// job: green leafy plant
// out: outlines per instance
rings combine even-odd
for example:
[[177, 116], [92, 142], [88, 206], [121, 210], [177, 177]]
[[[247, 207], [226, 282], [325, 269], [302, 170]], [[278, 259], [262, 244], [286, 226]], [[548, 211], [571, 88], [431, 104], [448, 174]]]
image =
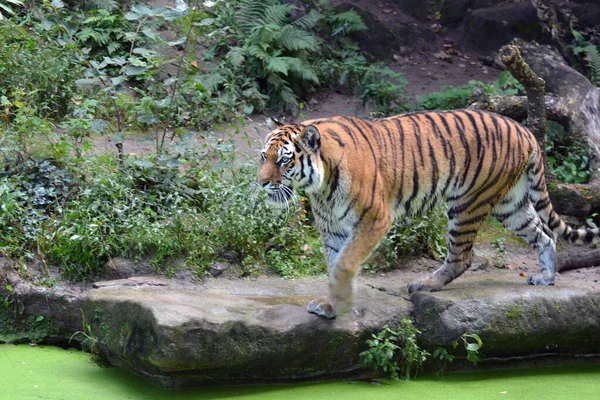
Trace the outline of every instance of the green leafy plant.
[[475, 93], [475, 89], [471, 84], [458, 87], [444, 86], [441, 92], [434, 92], [418, 97], [419, 107], [428, 110], [445, 110], [465, 108], [470, 102], [471, 96]]
[[[133, 23], [120, 13], [112, 13], [108, 10], [104, 9], [91, 10], [89, 15], [80, 22], [81, 26], [74, 36], [81, 44], [81, 46], [90, 49], [90, 55], [100, 61], [106, 55], [111, 56], [120, 54], [124, 55], [128, 52], [133, 38], [131, 32], [136, 31]], [[150, 31], [149, 35], [154, 35]]]
[[417, 217], [400, 219], [395, 222], [390, 231], [367, 262], [367, 268], [382, 270], [387, 270], [395, 268], [399, 264], [399, 259], [424, 255], [432, 257], [439, 260], [444, 258], [447, 250], [446, 244], [447, 232], [447, 219], [444, 213], [439, 209], [435, 209], [427, 213]]
[[353, 10], [349, 10], [344, 12], [338, 12], [334, 6], [327, 0], [319, 0], [316, 4], [315, 9], [311, 9], [304, 17], [298, 19], [295, 23], [307, 27], [315, 26], [322, 21], [325, 22], [326, 33], [337, 38], [343, 38], [345, 34], [350, 34], [368, 29], [359, 14]]
[[274, 211], [261, 199], [251, 195], [248, 186], [255, 174], [255, 165], [241, 162], [230, 141], [212, 139], [201, 150], [190, 149], [184, 141], [181, 152], [172, 154], [166, 152], [142, 158], [126, 157], [122, 165], [112, 156], [96, 156], [67, 163], [73, 174], [54, 162], [26, 160], [17, 166], [6, 170], [0, 180], [0, 253], [10, 257], [28, 257], [37, 252], [49, 262], [60, 267], [64, 277], [76, 280], [93, 279], [102, 273], [104, 265], [113, 257], [147, 257], [159, 272], [164, 266], [170, 274], [169, 260], [176, 258], [181, 266], [202, 275], [210, 264], [224, 259], [239, 266], [240, 274], [274, 273], [286, 278], [325, 273], [319, 235], [300, 208]]
[[490, 245], [494, 250], [492, 256], [492, 262], [495, 267], [501, 268], [505, 268], [508, 264], [507, 260], [507, 256], [508, 252], [506, 246], [506, 239], [503, 237], [498, 237], [490, 241]]
[[364, 364], [374, 367], [376, 369], [380, 368], [389, 375], [393, 379], [401, 379], [409, 380], [415, 377], [425, 361], [430, 354], [427, 351], [420, 349], [417, 343], [417, 335], [422, 333], [415, 328], [410, 320], [405, 318], [400, 323], [397, 329], [393, 329], [386, 325], [378, 334], [372, 334], [372, 339], [365, 341], [369, 348], [360, 354]]
[[[479, 351], [483, 346], [483, 342], [480, 337], [476, 334], [466, 334], [461, 335], [460, 339], [463, 343], [465, 349], [467, 353], [467, 360], [471, 362], [476, 366], [482, 359], [483, 355]], [[458, 341], [454, 341], [453, 346], [455, 349], [458, 345]]]
[[[0, 221], [9, 224], [0, 230], [0, 235], [4, 244], [0, 247], [0, 252], [9, 256], [18, 255], [24, 255], [23, 251], [38, 239], [43, 229], [43, 225], [68, 198], [72, 192], [74, 184], [68, 172], [47, 160], [38, 161], [27, 160], [8, 171], [9, 179], [0, 180], [0, 208], [4, 211], [0, 217]], [[19, 179], [15, 179], [18, 175]]]
[[23, 237], [23, 221], [26, 220], [27, 211], [23, 204], [23, 200], [24, 195], [18, 188], [16, 182], [6, 178], [0, 178], [0, 254], [10, 257], [21, 254], [23, 247], [22, 239]]
[[566, 134], [564, 128], [559, 124], [549, 121], [547, 126], [546, 135], [546, 156], [550, 172], [558, 178], [562, 182], [583, 184], [588, 182], [592, 175], [590, 160], [586, 144], [574, 141]]
[[[317, 63], [322, 59], [328, 59], [329, 47], [325, 46], [319, 34], [341, 35], [366, 28], [356, 12], [350, 11], [336, 14], [326, 1], [321, 2], [304, 16], [292, 22], [290, 13], [295, 7], [289, 4], [282, 4], [276, 0], [243, 0], [238, 2], [216, 2], [214, 9], [216, 17], [209, 22], [216, 28], [211, 35], [217, 38], [208, 56], [213, 57], [223, 53], [225, 64], [220, 64], [225, 68], [233, 69], [237, 75], [251, 77], [253, 81], [252, 90], [257, 89], [270, 100], [267, 106], [297, 113], [300, 108], [300, 98], [321, 86]], [[257, 104], [247, 104], [245, 111], [252, 111]]]
[[405, 93], [407, 82], [403, 75], [383, 66], [368, 63], [364, 56], [360, 55], [356, 49], [351, 46], [345, 46], [340, 50], [333, 50], [331, 56], [320, 60], [317, 66], [319, 75], [322, 79], [324, 85], [336, 90], [347, 93], [354, 94], [362, 107], [369, 107], [375, 116], [386, 116], [399, 113], [407, 110], [408, 99]]
[[446, 367], [448, 363], [452, 363], [456, 357], [449, 353], [446, 348], [441, 347], [437, 347], [432, 354], [432, 358], [435, 360], [439, 360], [441, 363], [439, 370], [437, 372], [437, 376], [443, 376]]
[[[156, 83], [156, 78], [164, 63], [162, 56], [155, 50], [143, 46], [153, 44], [179, 45], [186, 42], [187, 38], [181, 38], [171, 42], [165, 42], [153, 31], [159, 22], [180, 18], [188, 12], [187, 8], [179, 10], [175, 9], [152, 8], [144, 5], [134, 5], [129, 12], [123, 15], [120, 11], [110, 11], [106, 9], [94, 9], [86, 13], [74, 13], [65, 12], [63, 3], [49, 6], [51, 14], [42, 20], [42, 25], [56, 34], [58, 43], [66, 47], [78, 47], [80, 61], [86, 66], [85, 77], [76, 81], [82, 89], [90, 89], [94, 93], [102, 92], [98, 99], [103, 100], [102, 109], [112, 110], [111, 123], [106, 123], [103, 130], [112, 131], [111, 139], [116, 146], [121, 160], [123, 160], [122, 142], [125, 132], [117, 99], [124, 83], [129, 82], [135, 86], [150, 87]], [[162, 118], [155, 118], [151, 122], [159, 122], [166, 126], [166, 120], [172, 118], [176, 110], [171, 106], [177, 89], [179, 71], [176, 77], [161, 81], [163, 98], [154, 100], [154, 104], [159, 104], [165, 112], [157, 114]], [[162, 150], [167, 128], [157, 142], [157, 152]], [[171, 95], [167, 94], [170, 88]]]
[[81, 344], [81, 350], [85, 352], [93, 354], [96, 352], [98, 344], [98, 339], [96, 335], [92, 332], [91, 326], [86, 320], [82, 309], [82, 330], [77, 331], [72, 334], [69, 338], [69, 343], [75, 339]]
[[269, 96], [273, 104], [286, 110], [296, 112], [299, 108], [298, 95], [305, 92], [320, 82], [311, 62], [309, 54], [318, 51], [321, 45], [321, 39], [310, 32], [291, 23], [289, 14], [293, 7], [289, 4], [283, 4], [275, 0], [264, 1], [260, 0], [242, 0], [239, 4], [239, 12], [236, 16], [237, 30], [236, 40], [241, 44], [237, 46], [232, 46], [226, 54], [226, 58], [232, 67], [243, 73], [255, 78], [265, 94]]
[[4, 20], [4, 17], [3, 13], [14, 15], [15, 13], [12, 7], [13, 6], [19, 6], [23, 7], [24, 3], [18, 0], [0, 0], [0, 20]]
[[[0, 292], [0, 305], [7, 309], [12, 309], [13, 307], [14, 300], [13, 295], [14, 290], [11, 284], [6, 284], [4, 288], [4, 291]], [[1, 293], [6, 291], [6, 294]]]

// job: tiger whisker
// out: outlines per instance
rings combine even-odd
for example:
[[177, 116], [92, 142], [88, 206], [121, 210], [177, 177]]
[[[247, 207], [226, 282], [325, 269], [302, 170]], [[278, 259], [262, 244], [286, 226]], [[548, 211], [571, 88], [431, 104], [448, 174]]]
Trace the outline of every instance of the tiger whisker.
[[244, 196], [248, 199], [250, 200], [250, 204], [251, 204], [253, 208], [256, 204], [256, 203], [259, 198], [259, 194], [261, 193], [261, 189], [259, 184], [255, 181], [253, 181], [247, 185], [246, 189], [244, 192]]

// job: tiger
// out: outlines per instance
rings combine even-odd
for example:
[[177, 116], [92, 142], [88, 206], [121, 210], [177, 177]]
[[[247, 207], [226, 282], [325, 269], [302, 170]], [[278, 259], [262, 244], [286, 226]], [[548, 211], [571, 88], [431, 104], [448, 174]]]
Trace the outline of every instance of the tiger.
[[379, 119], [368, 120], [350, 116], [339, 116], [310, 120], [295, 124], [283, 124], [273, 119], [266, 120], [270, 131], [261, 152], [256, 182], [266, 192], [269, 203], [288, 203], [297, 191], [303, 191], [309, 199], [315, 225], [320, 233], [327, 266], [329, 296], [310, 301], [307, 312], [330, 319], [351, 310], [355, 282], [361, 264], [373, 251], [391, 227], [394, 219], [403, 216], [416, 216], [443, 203], [447, 206], [447, 254], [441, 266], [426, 278], [408, 284], [408, 293], [438, 291], [465, 272], [472, 264], [474, 240], [485, 219], [491, 215], [530, 244], [537, 252], [541, 270], [527, 277], [529, 285], [554, 285], [556, 277], [556, 236], [578, 243], [596, 241], [600, 235], [600, 229], [572, 229], [555, 213], [548, 194], [542, 150], [532, 132], [516, 121], [490, 112], [477, 110], [455, 110], [451, 111], [420, 111]]

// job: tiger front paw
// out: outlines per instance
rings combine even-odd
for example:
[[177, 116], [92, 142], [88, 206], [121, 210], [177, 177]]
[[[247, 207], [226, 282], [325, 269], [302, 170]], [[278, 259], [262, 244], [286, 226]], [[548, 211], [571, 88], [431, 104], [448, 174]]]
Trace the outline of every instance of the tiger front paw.
[[308, 304], [307, 308], [307, 312], [315, 314], [328, 319], [332, 319], [336, 317], [336, 312], [332, 304], [325, 300], [315, 299]]

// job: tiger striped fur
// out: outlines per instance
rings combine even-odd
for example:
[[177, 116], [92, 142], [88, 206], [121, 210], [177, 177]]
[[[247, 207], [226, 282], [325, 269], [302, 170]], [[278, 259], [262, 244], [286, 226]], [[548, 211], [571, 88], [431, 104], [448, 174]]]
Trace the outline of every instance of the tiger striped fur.
[[539, 256], [541, 271], [528, 277], [528, 283], [534, 285], [554, 285], [556, 264], [555, 234], [573, 242], [590, 242], [600, 235], [600, 229], [573, 229], [564, 223], [553, 209], [547, 193], [543, 162], [539, 147], [533, 134], [517, 122], [502, 116], [482, 111], [458, 110], [439, 112], [417, 112], [376, 120], [365, 120], [353, 117], [334, 117], [307, 121], [300, 124], [283, 125], [271, 119], [269, 126], [272, 130], [262, 151], [257, 181], [269, 194], [273, 202], [286, 202], [294, 190], [304, 190], [310, 200], [316, 226], [321, 233], [329, 274], [329, 297], [310, 302], [308, 311], [330, 319], [351, 307], [354, 281], [361, 263], [366, 259], [391, 227], [394, 216], [416, 215], [433, 207], [442, 199], [448, 206], [448, 252], [444, 264], [425, 280], [408, 284], [408, 291], [437, 291], [463, 273], [471, 264], [473, 243], [480, 227], [488, 215], [494, 215], [505, 226], [533, 245]]

